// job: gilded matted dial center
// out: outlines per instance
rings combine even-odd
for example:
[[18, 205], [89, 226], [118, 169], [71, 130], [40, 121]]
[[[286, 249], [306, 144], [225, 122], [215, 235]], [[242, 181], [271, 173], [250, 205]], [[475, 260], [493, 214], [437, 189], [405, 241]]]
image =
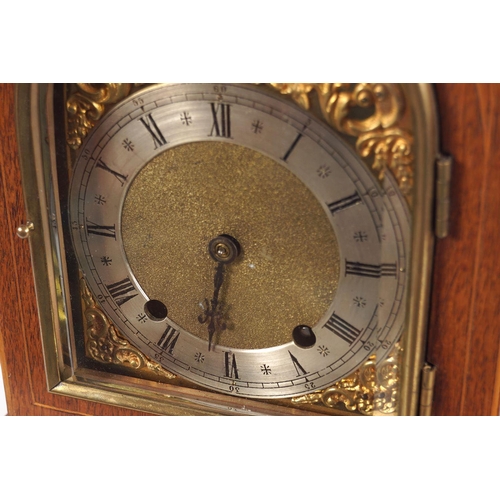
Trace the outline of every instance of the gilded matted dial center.
[[[122, 213], [122, 236], [127, 259], [136, 278], [149, 298], [161, 301], [168, 309], [168, 318], [193, 335], [208, 340], [208, 318], [215, 318], [217, 325], [212, 343], [233, 348], [250, 349], [266, 348], [291, 342], [293, 329], [298, 325], [316, 325], [332, 303], [338, 283], [339, 269], [339, 251], [334, 232], [324, 209], [316, 197], [294, 174], [274, 160], [251, 149], [242, 146], [214, 141], [185, 144], [171, 148], [150, 161], [135, 178], [127, 193]], [[217, 268], [222, 262], [225, 268], [223, 282], [217, 289], [216, 309], [214, 305], [214, 278]]]

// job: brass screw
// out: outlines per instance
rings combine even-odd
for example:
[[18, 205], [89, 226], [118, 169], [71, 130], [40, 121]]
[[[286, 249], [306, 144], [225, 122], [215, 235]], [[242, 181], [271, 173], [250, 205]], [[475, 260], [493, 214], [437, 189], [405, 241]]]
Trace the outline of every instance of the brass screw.
[[31, 221], [27, 221], [26, 224], [21, 224], [18, 228], [17, 226], [16, 232], [17, 236], [21, 238], [22, 239], [26, 239], [31, 231], [34, 230], [34, 225]]
[[215, 248], [215, 252], [220, 258], [225, 259], [229, 256], [230, 252], [230, 250], [226, 244], [222, 243], [218, 243]]

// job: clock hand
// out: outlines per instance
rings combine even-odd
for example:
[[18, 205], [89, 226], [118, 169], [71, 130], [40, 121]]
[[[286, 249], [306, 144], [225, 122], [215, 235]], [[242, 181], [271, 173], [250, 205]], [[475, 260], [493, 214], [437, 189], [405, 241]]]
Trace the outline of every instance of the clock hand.
[[219, 304], [219, 293], [223, 283], [224, 278], [225, 266], [224, 262], [220, 262], [217, 267], [214, 279], [214, 292], [213, 297], [211, 301], [211, 310], [209, 313], [210, 321], [208, 325], [209, 341], [209, 352], [211, 349], [211, 345], [213, 336], [216, 330], [216, 317], [217, 311]]
[[[204, 322], [209, 318], [208, 328], [209, 342], [208, 349], [211, 350], [212, 340], [217, 329], [220, 314], [218, 310], [220, 306], [219, 296], [224, 280], [224, 275], [227, 265], [233, 262], [240, 253], [241, 248], [238, 242], [232, 237], [228, 235], [221, 235], [210, 241], [208, 248], [211, 256], [218, 264], [216, 268], [216, 272], [214, 278], [214, 291], [213, 296], [210, 302], [210, 310], [205, 313], [205, 315], [198, 318], [200, 322]], [[221, 330], [225, 330], [225, 325], [218, 325]], [[206, 298], [205, 301], [208, 307], [208, 301]]]

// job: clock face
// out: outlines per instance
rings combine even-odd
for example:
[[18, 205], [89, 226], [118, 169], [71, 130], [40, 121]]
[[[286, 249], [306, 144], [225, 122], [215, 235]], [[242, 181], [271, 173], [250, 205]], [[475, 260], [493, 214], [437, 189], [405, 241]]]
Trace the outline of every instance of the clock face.
[[201, 385], [225, 393], [257, 398], [292, 397], [324, 388], [352, 372], [371, 355], [383, 360], [403, 329], [409, 234], [409, 218], [406, 205], [390, 175], [381, 185], [347, 144], [307, 113], [258, 87], [202, 84], [177, 84], [152, 86], [119, 104], [104, 118], [87, 140], [75, 165], [70, 194], [70, 211], [74, 248], [86, 281], [107, 315], [130, 342], [168, 370]]

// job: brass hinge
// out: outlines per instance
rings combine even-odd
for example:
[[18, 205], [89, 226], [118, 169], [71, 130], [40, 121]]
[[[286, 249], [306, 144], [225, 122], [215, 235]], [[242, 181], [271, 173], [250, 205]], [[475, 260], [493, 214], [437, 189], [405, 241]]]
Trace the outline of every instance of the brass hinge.
[[435, 215], [435, 233], [438, 238], [443, 238], [447, 236], [449, 231], [450, 197], [450, 184], [452, 165], [452, 157], [450, 156], [440, 155], [436, 161], [436, 168], [437, 172], [436, 179], [436, 192]]
[[420, 397], [420, 401], [419, 416], [430, 416], [432, 411], [432, 406], [434, 391], [436, 372], [436, 368], [430, 364], [426, 363], [422, 369], [421, 390]]

